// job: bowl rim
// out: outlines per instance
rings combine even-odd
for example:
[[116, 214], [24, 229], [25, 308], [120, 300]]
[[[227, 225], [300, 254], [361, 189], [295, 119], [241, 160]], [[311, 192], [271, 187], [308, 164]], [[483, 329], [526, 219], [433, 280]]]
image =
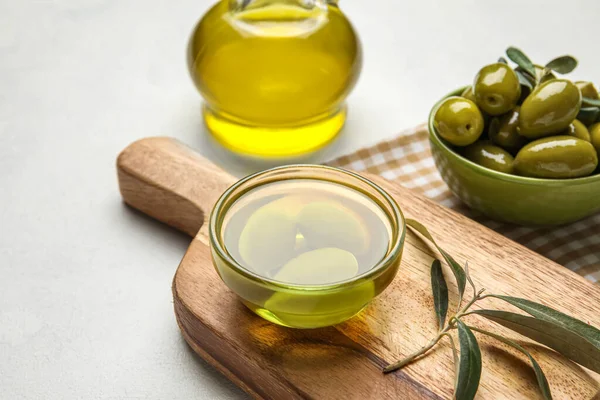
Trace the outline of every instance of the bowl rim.
[[[210, 246], [234, 271], [259, 284], [268, 284], [271, 288], [275, 287], [283, 291], [322, 292], [334, 291], [371, 281], [391, 267], [402, 253], [406, 235], [406, 218], [394, 198], [385, 190], [375, 183], [359, 174], [342, 168], [313, 164], [292, 164], [272, 168], [249, 175], [230, 186], [220, 197], [213, 208], [209, 221], [209, 232]], [[384, 211], [392, 226], [392, 245], [384, 257], [370, 269], [348, 280], [325, 284], [303, 285], [278, 281], [256, 273], [244, 267], [230, 255], [221, 239], [219, 221], [223, 212], [228, 213], [223, 208], [230, 197], [238, 188], [244, 184], [268, 174], [285, 172], [289, 170], [297, 171], [298, 169], [309, 170], [321, 170], [337, 172], [364, 183], [381, 195], [392, 211], [391, 215]], [[259, 187], [263, 184], [250, 187], [237, 198], [244, 196], [248, 191]], [[332, 181], [345, 186], [352, 190], [358, 190], [342, 182]], [[309, 179], [319, 179], [317, 178], [305, 178]]]
[[464, 90], [472, 85], [466, 85], [449, 93], [439, 100], [432, 108], [429, 115], [428, 122], [429, 139], [442, 149], [445, 153], [458, 160], [481, 174], [494, 178], [515, 183], [535, 185], [549, 187], [547, 186], [556, 187], [574, 186], [600, 182], [600, 174], [577, 178], [558, 179], [546, 178], [537, 178], [520, 176], [497, 171], [484, 167], [469, 160], [458, 153], [448, 146], [438, 133], [434, 126], [434, 117], [437, 110], [446, 99], [453, 96], [460, 96]]

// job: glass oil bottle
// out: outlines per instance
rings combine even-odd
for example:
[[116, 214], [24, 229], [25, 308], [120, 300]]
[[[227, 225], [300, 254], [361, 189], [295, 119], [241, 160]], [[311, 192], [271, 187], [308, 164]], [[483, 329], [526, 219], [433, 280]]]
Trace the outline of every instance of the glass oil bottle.
[[222, 0], [211, 8], [196, 27], [191, 37], [188, 50], [188, 66], [194, 82], [205, 101], [203, 112], [206, 125], [216, 140], [230, 150], [248, 156], [281, 158], [305, 155], [321, 148], [334, 139], [343, 126], [346, 119], [345, 100], [357, 81], [362, 65], [361, 45], [353, 28], [334, 0]]

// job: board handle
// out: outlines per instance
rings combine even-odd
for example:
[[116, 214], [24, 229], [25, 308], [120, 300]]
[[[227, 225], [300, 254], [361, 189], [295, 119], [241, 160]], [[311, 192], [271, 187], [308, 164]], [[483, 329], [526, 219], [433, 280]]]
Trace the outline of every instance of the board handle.
[[236, 179], [207, 160], [191, 149], [175, 139], [166, 137], [155, 137], [138, 140], [130, 145], [120, 153], [117, 159], [117, 167], [120, 192], [125, 202], [132, 207], [191, 236], [195, 236], [208, 219], [212, 208], [219, 197]]

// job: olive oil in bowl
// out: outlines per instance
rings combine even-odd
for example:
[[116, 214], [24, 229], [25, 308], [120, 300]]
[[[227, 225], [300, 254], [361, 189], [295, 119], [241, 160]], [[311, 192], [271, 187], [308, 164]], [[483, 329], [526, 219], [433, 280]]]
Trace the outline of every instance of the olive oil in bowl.
[[[397, 270], [404, 236], [404, 223], [396, 204], [382, 191], [382, 197], [387, 203], [342, 181], [300, 177], [270, 181], [241, 191], [240, 195], [230, 200], [224, 215], [219, 219], [211, 218], [211, 223], [217, 223], [219, 229], [212, 230], [218, 237], [211, 236], [215, 265], [225, 283], [236, 292], [250, 309], [267, 320], [286, 326], [308, 328], [332, 325], [350, 318], [363, 308], [388, 285]], [[271, 171], [290, 169], [316, 169], [322, 172], [348, 176], [335, 177], [360, 179], [344, 171], [322, 167], [299, 166], [279, 168]], [[358, 182], [365, 185], [374, 185], [366, 180]]]
[[248, 193], [234, 204], [224, 225], [225, 246], [242, 266], [255, 273], [284, 283], [314, 285], [332, 284], [351, 279], [375, 266], [388, 253], [391, 228], [382, 210], [365, 195], [336, 183], [307, 180], [289, 180], [269, 184]]

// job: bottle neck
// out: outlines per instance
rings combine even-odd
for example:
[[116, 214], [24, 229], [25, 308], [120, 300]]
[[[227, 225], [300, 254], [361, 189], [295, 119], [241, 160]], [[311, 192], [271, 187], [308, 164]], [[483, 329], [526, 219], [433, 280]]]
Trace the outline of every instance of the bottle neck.
[[338, 0], [228, 0], [230, 9], [233, 11], [241, 11], [246, 9], [263, 7], [276, 4], [282, 4], [301, 7], [303, 8], [310, 9], [317, 7], [322, 8], [328, 5], [337, 5]]

